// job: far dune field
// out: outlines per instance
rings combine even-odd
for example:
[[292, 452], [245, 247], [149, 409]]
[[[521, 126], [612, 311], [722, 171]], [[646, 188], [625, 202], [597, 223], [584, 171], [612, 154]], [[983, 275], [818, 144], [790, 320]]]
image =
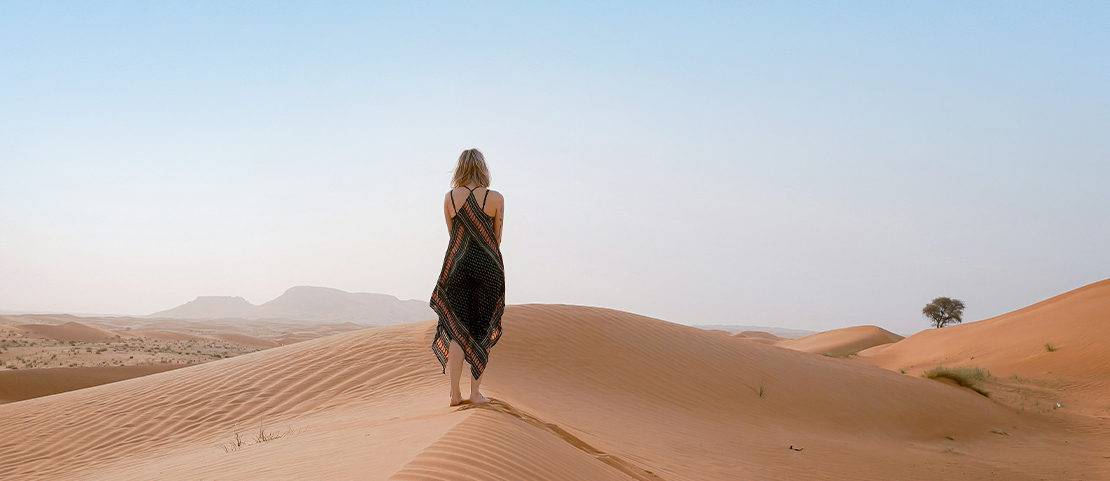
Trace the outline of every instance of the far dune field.
[[0, 315], [0, 403], [11, 402], [93, 386], [235, 356], [324, 336], [361, 329], [367, 326], [351, 323], [326, 323], [284, 320], [184, 320], [119, 317], [80, 317], [63, 315]]

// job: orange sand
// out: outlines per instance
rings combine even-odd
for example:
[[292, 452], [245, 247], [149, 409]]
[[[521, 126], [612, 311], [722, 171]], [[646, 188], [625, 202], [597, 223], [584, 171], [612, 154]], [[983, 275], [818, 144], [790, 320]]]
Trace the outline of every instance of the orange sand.
[[16, 370], [0, 370], [0, 403], [7, 403], [60, 393], [123, 380], [185, 367], [181, 364], [148, 364], [146, 365], [120, 366], [105, 366]]
[[18, 325], [14, 327], [29, 337], [37, 337], [65, 341], [84, 341], [89, 342], [102, 341], [118, 337], [116, 333], [92, 327], [76, 322], [67, 322], [60, 325], [33, 324], [27, 325]]
[[0, 315], [0, 404], [106, 383], [256, 351], [281, 345], [364, 328], [359, 324], [279, 320], [211, 320], [191, 321], [118, 317], [97, 318], [66, 315]]
[[1033, 410], [1046, 405], [1054, 408], [1057, 402], [1066, 410], [1110, 422], [1110, 280], [1104, 280], [1004, 315], [982, 321], [923, 331], [894, 344], [860, 352], [860, 360], [882, 367], [915, 375], [938, 366], [954, 367], [965, 366], [983, 367], [998, 378], [995, 382], [1000, 390], [1012, 392], [1012, 397], [1032, 399], [1018, 405]]
[[[1108, 479], [1107, 427], [1065, 411], [1024, 412], [961, 388], [868, 365], [768, 345], [617, 311], [573, 306], [526, 305], [508, 307], [504, 320], [505, 336], [494, 350], [483, 390], [496, 401], [493, 405], [447, 407], [447, 380], [428, 348], [435, 323], [425, 322], [349, 332], [126, 381], [0, 406], [0, 431], [16, 435], [0, 438], [0, 479], [166, 479], [643, 480], [826, 479], [973, 480]], [[1073, 341], [1060, 339], [1062, 353], [1071, 348], [1095, 357]], [[260, 429], [281, 437], [259, 442]], [[234, 444], [235, 432], [247, 442]]]
[[779, 341], [776, 345], [800, 351], [834, 357], [843, 357], [876, 346], [900, 341], [903, 337], [885, 330], [876, 326], [859, 326], [822, 332], [801, 338]]

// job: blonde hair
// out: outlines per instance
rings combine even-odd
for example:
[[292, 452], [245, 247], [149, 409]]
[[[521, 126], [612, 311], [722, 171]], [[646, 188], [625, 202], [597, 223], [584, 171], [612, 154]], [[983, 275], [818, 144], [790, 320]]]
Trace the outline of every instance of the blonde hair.
[[459, 157], [454, 173], [452, 183], [453, 188], [457, 188], [469, 184], [474, 184], [480, 187], [488, 188], [491, 181], [491, 177], [483, 155], [481, 151], [475, 148], [463, 151]]

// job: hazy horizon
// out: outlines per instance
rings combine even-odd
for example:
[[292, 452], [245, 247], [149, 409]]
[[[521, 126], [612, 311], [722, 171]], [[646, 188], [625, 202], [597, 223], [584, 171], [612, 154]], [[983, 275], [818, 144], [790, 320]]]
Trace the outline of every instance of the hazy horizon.
[[301, 284], [427, 300], [448, 242], [441, 206], [455, 159], [463, 148], [482, 148], [506, 205], [504, 244], [508, 303], [564, 303], [608, 307], [691, 325], [759, 325], [815, 331], [870, 323], [906, 335], [929, 327], [919, 309], [935, 296], [954, 296], [968, 304], [964, 322], [992, 317], [1110, 277], [1110, 135], [1110, 5], [1101, 2], [936, 4], [851, 3], [526, 5], [185, 3], [10, 3], [0, 4], [0, 180], [0, 310], [145, 315], [207, 295], [240, 296], [257, 305]]

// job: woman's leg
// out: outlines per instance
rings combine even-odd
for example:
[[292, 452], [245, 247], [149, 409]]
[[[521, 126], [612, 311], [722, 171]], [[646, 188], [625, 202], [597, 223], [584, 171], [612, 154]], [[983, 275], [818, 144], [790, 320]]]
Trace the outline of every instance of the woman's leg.
[[483, 372], [481, 376], [474, 380], [474, 373], [471, 374], [471, 402], [476, 404], [480, 404], [484, 402], [491, 402], [482, 395], [482, 391], [478, 391], [478, 385], [482, 385], [482, 378], [485, 378], [485, 372]]
[[449, 340], [449, 346], [448, 363], [450, 372], [451, 390], [451, 398], [450, 405], [454, 406], [460, 403], [462, 400], [460, 388], [460, 382], [464, 357], [463, 351], [460, 345], [456, 342]]
[[480, 393], [479, 388], [481, 381], [484, 376], [484, 372], [483, 375], [477, 379], [471, 379], [471, 387], [470, 402], [479, 404], [483, 403], [487, 403], [490, 401], [485, 396]]

